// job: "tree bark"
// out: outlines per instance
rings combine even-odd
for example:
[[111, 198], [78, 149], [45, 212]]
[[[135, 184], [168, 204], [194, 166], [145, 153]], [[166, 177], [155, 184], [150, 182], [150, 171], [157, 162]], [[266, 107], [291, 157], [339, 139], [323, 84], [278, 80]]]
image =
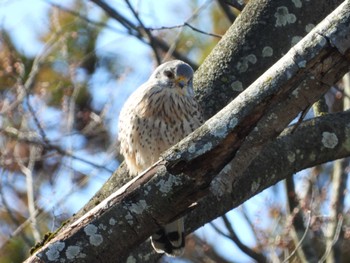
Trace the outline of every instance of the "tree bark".
[[[231, 181], [233, 189], [231, 194], [236, 202], [224, 208], [230, 209], [271, 185], [282, 179], [279, 174], [273, 173], [266, 178], [261, 175], [254, 177], [245, 173], [263, 148], [282, 131], [301, 109], [305, 109], [317, 99], [348, 70], [350, 51], [350, 43], [346, 37], [350, 32], [350, 4], [347, 0], [344, 3], [277, 63], [232, 102], [197, 130], [166, 152], [158, 162], [117, 191], [58, 234], [26, 262], [44, 261], [93, 262], [124, 262], [130, 252], [146, 239], [161, 226], [193, 210], [193, 203], [215, 191], [217, 197], [225, 193], [220, 187], [210, 191], [209, 186], [215, 176], [224, 168], [232, 175], [227, 180]], [[321, 139], [317, 144], [324, 151], [331, 150], [334, 155], [335, 151], [348, 153], [349, 147], [339, 144], [342, 138], [339, 130], [332, 131], [331, 127], [322, 132]], [[313, 163], [312, 158], [305, 160], [305, 156], [298, 156], [296, 152], [288, 157], [288, 161], [293, 162], [299, 169], [305, 161], [307, 166]], [[302, 87], [305, 78], [310, 86]], [[289, 114], [285, 114], [284, 109], [290, 109]], [[216, 217], [221, 213], [215, 208]], [[323, 159], [319, 156], [314, 157], [318, 161]], [[206, 216], [206, 223], [212, 219]], [[256, 169], [261, 172], [262, 167]], [[343, 137], [347, 136], [345, 130]]]

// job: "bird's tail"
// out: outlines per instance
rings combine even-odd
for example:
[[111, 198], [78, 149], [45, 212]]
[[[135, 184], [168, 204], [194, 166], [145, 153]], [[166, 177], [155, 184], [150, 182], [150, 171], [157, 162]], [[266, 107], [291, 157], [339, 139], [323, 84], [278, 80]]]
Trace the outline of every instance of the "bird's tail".
[[185, 242], [184, 231], [184, 222], [183, 218], [181, 218], [165, 226], [161, 229], [157, 231], [154, 235], [151, 236], [152, 245], [157, 253], [165, 253], [170, 256], [181, 256], [184, 251]]

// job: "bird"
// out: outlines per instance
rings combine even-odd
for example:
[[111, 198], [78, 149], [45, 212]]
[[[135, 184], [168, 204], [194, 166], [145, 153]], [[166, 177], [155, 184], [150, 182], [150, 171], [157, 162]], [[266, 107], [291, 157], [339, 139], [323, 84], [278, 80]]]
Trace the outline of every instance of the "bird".
[[[160, 65], [156, 68], [147, 81], [134, 91], [129, 97], [121, 109], [118, 124], [118, 137], [120, 144], [120, 151], [123, 156], [129, 171], [129, 174], [133, 176], [140, 173], [159, 160], [161, 153], [177, 143], [200, 126], [203, 122], [201, 109], [194, 96], [193, 84], [193, 77], [194, 71], [190, 65], [180, 60], [171, 60]], [[167, 255], [175, 257], [183, 254], [185, 245], [184, 228], [184, 219], [180, 218], [175, 221], [164, 226], [151, 236], [151, 242], [154, 249], [157, 253], [166, 253]]]

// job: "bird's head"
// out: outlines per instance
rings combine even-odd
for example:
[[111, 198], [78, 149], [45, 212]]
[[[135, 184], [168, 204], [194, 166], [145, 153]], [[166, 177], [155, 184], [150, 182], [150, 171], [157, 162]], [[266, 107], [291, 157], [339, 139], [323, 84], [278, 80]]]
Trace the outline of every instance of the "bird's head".
[[174, 60], [162, 64], [155, 70], [150, 79], [154, 78], [163, 86], [170, 89], [174, 92], [178, 93], [180, 95], [193, 96], [193, 88], [192, 84], [193, 74], [193, 70], [190, 65], [182, 61], [178, 60]]

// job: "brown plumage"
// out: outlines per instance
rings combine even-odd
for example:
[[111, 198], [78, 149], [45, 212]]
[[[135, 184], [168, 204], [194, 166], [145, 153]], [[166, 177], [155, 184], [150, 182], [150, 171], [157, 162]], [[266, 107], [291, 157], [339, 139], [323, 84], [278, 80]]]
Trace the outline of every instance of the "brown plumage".
[[[193, 95], [192, 81], [193, 75], [193, 69], [187, 64], [179, 60], [175, 60], [164, 63], [156, 69], [147, 82], [142, 85], [128, 98], [121, 111], [119, 119], [119, 130], [120, 150], [124, 157], [131, 175], [135, 175], [145, 170], [160, 158], [160, 154], [179, 141], [200, 126], [202, 122], [201, 114]], [[151, 237], [153, 246], [158, 253], [166, 253], [170, 255], [175, 256], [182, 254], [184, 245], [184, 234], [183, 219], [180, 219], [166, 226]]]

